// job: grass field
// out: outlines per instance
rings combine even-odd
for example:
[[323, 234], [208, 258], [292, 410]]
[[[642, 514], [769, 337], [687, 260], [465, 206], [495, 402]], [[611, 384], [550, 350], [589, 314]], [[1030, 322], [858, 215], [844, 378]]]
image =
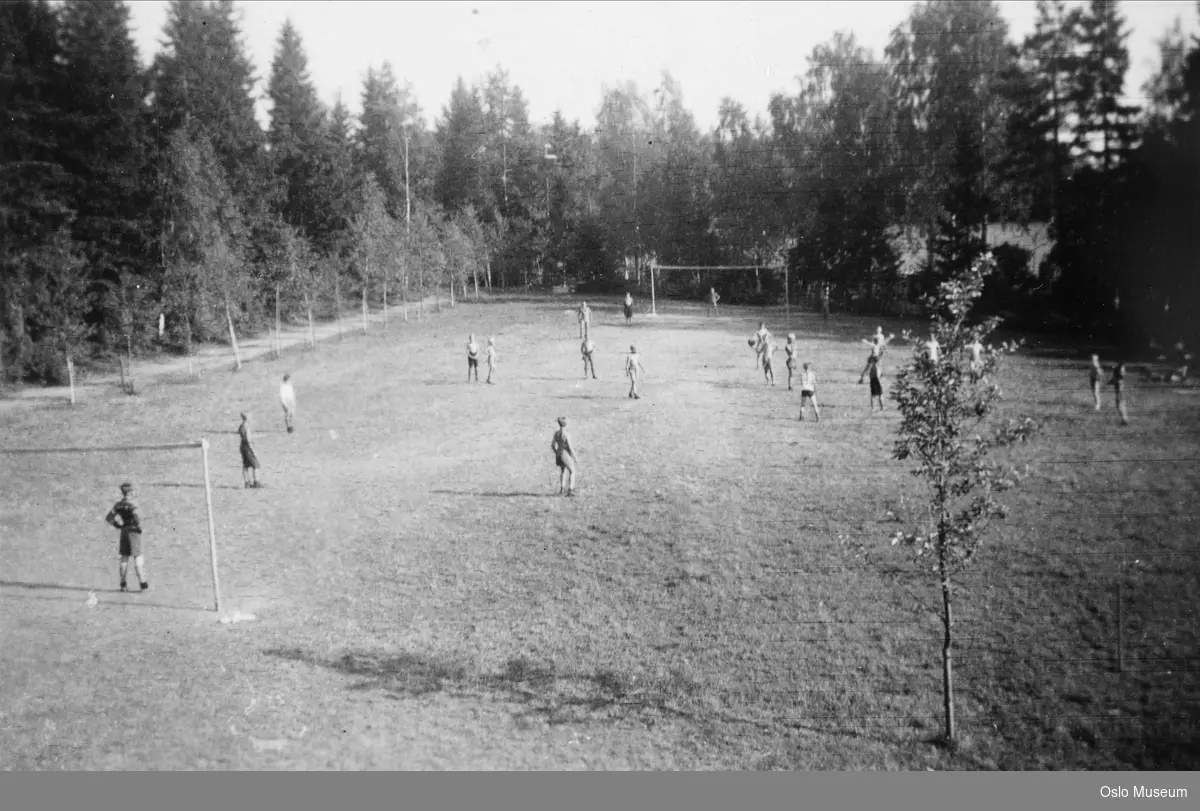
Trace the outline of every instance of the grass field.
[[[869, 417], [867, 387], [856, 384], [873, 320], [793, 315], [803, 358], [816, 364], [823, 421], [797, 422], [799, 392], [787, 392], [781, 355], [779, 386], [766, 388], [746, 342], [761, 313], [735, 310], [717, 320], [675, 303], [626, 329], [612, 303], [596, 306], [599, 381], [583, 380], [571, 303], [549, 300], [464, 304], [436, 317], [196, 380], [92, 397], [75, 409], [55, 405], [2, 412], [3, 448], [160, 443], [209, 437], [225, 608], [255, 613], [255, 622], [219, 624], [213, 611], [199, 452], [0, 456], [4, 572], [0, 577], [0, 769], [1200, 769], [1200, 576], [1194, 530], [1200, 479], [1200, 396], [1194, 388], [1132, 388], [1130, 428], [1120, 428], [1111, 402], [1094, 414], [1081, 361], [1034, 349], [1014, 359], [1005, 372], [1006, 413], [1039, 418], [1045, 434], [1015, 457], [1030, 473], [959, 596], [957, 679], [962, 746], [952, 752], [934, 743], [941, 726], [940, 623], [933, 581], [886, 538], [920, 517], [919, 484], [889, 457], [897, 412]], [[117, 593], [116, 534], [101, 521], [127, 477], [140, 487], [151, 592]], [[558, 415], [566, 415], [581, 457], [578, 498], [559, 498], [550, 442]], [[464, 383], [466, 334], [495, 335], [501, 364], [496, 386]], [[241, 409], [253, 413], [264, 489], [243, 490], [235, 429]], [[635, 339], [649, 374], [642, 401], [627, 400], [621, 355]], [[285, 434], [275, 392], [282, 372], [292, 372], [299, 398], [298, 432]], [[843, 541], [864, 537], [879, 549], [868, 561], [855, 560]], [[907, 350], [901, 344], [884, 360], [885, 386]]]

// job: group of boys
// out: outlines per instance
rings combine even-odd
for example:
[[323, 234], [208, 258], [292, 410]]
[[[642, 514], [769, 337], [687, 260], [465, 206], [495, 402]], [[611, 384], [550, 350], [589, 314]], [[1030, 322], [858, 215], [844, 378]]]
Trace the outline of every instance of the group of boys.
[[[777, 348], [772, 335], [764, 322], [760, 322], [759, 328], [753, 337], [748, 340], [748, 344], [754, 349], [756, 358], [756, 368], [762, 367], [767, 385], [775, 385], [773, 358]], [[803, 422], [806, 404], [811, 405], [816, 421], [820, 421], [820, 411], [816, 396], [816, 376], [811, 364], [806, 362], [801, 365], [800, 381], [801, 399], [799, 419]], [[793, 390], [793, 380], [796, 369], [798, 348], [795, 333], [789, 333], [784, 347], [786, 355], [786, 366], [788, 374], [788, 390]]]

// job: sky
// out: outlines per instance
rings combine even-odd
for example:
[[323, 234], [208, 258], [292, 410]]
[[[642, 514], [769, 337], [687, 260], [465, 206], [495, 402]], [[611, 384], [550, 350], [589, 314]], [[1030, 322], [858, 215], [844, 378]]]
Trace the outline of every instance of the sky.
[[[459, 75], [470, 84], [502, 66], [528, 102], [531, 123], [548, 123], [556, 110], [587, 129], [594, 125], [604, 89], [631, 80], [647, 97], [668, 70], [682, 88], [683, 101], [703, 130], [714, 128], [721, 99], [728, 96], [741, 103], [752, 116], [763, 115], [773, 92], [795, 93], [811, 49], [845, 29], [880, 58], [893, 28], [907, 17], [912, 2], [817, 2], [620, 1], [594, 2], [357, 2], [353, 0], [240, 0], [244, 40], [259, 75], [258, 96], [262, 99], [281, 26], [290, 17], [306, 49], [311, 76], [323, 101], [331, 106], [340, 97], [353, 114], [359, 112], [362, 83], [368, 68], [390, 62], [399, 80], [410, 82], [428, 124], [439, 118]], [[1125, 95], [1137, 101], [1142, 83], [1157, 70], [1158, 40], [1178, 16], [1191, 34], [1200, 31], [1196, 0], [1128, 0], [1120, 6], [1132, 31]], [[146, 63], [160, 50], [167, 0], [130, 0], [134, 38]], [[1018, 41], [1032, 29], [1036, 6], [1032, 0], [1000, 0], [1001, 13], [1010, 25], [1010, 39]], [[269, 105], [260, 101], [260, 116], [265, 123]]]

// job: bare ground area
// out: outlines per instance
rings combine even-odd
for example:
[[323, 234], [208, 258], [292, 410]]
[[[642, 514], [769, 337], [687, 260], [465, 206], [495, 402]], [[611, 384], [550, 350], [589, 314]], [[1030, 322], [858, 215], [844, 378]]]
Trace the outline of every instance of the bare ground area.
[[[254, 622], [219, 624], [212, 605], [202, 471], [198, 451], [6, 456], [0, 490], [5, 567], [0, 579], [2, 769], [1198, 769], [1200, 693], [1194, 517], [1200, 481], [1195, 390], [1144, 386], [1131, 392], [1131, 427], [1121, 429], [1110, 403], [1093, 413], [1081, 362], [1030, 352], [1012, 360], [1004, 379], [1007, 413], [1039, 417], [1046, 434], [1015, 459], [1030, 469], [1007, 520], [961, 587], [956, 665], [962, 744], [953, 752], [936, 744], [941, 708], [940, 625], [930, 573], [886, 542], [893, 530], [920, 520], [919, 485], [890, 456], [897, 413], [872, 416], [858, 376], [872, 320], [793, 315], [790, 325], [819, 378], [822, 422], [801, 421], [779, 357], [779, 386], [766, 387], [746, 343], [762, 313], [735, 309], [717, 320], [675, 303], [625, 328], [614, 301], [596, 306], [599, 381], [583, 380], [572, 301], [463, 303], [443, 313], [248, 364], [232, 375], [228, 350], [219, 350], [208, 375], [148, 374], [133, 398], [103, 380], [70, 408], [60, 398], [0, 412], [3, 448], [153, 444], [209, 438], [224, 607], [257, 615]], [[138, 484], [152, 591], [117, 593], [116, 534], [101, 521], [126, 477]], [[562, 414], [580, 451], [579, 496], [560, 499], [549, 441]], [[501, 364], [495, 385], [466, 383], [466, 334], [495, 335]], [[254, 415], [264, 488], [243, 490], [235, 430], [239, 410]], [[648, 371], [643, 400], [628, 400], [621, 358], [635, 341]], [[276, 394], [282, 372], [292, 373], [299, 396], [298, 431], [285, 433]], [[885, 361], [884, 384], [908, 350], [898, 344]], [[861, 537], [877, 551], [864, 562], [847, 550]]]

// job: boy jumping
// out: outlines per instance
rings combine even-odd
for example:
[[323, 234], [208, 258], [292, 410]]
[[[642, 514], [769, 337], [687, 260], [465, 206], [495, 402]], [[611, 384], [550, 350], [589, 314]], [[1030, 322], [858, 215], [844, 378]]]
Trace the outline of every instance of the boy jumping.
[[814, 412], [817, 423], [820, 418], [819, 409], [815, 395], [816, 378], [814, 373], [810, 367], [810, 363], [804, 363], [802, 368], [801, 381], [801, 400], [799, 420], [803, 422], [804, 406], [806, 402], [810, 403]]
[[567, 420], [564, 416], [557, 419], [559, 427], [552, 439], [551, 448], [555, 455], [556, 463], [560, 471], [560, 484], [559, 495], [564, 495], [564, 482], [566, 486], [565, 494], [573, 497], [577, 460], [568, 435], [566, 431]]
[[486, 381], [487, 385], [492, 383], [492, 377], [495, 371], [497, 364], [497, 359], [494, 344], [494, 337], [489, 337], [486, 352], [486, 357], [488, 368], [488, 375]]
[[479, 348], [476, 342], [474, 334], [470, 334], [467, 346], [468, 372], [467, 381], [471, 382], [473, 370], [475, 382], [478, 382], [478, 360]]
[[631, 381], [631, 386], [628, 397], [634, 399], [640, 399], [640, 395], [638, 392], [638, 384], [645, 371], [640, 362], [640, 358], [634, 345], [631, 345], [629, 353], [626, 358], [625, 369], [627, 375]]
[[120, 487], [122, 498], [111, 509], [104, 520], [120, 531], [119, 548], [119, 562], [120, 591], [127, 592], [127, 576], [129, 561], [133, 559], [136, 574], [142, 591], [148, 590], [149, 586], [144, 573], [144, 560], [142, 548], [140, 519], [133, 499], [134, 489], [131, 483], [125, 482]]

